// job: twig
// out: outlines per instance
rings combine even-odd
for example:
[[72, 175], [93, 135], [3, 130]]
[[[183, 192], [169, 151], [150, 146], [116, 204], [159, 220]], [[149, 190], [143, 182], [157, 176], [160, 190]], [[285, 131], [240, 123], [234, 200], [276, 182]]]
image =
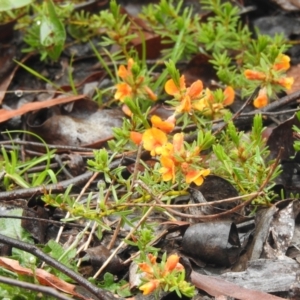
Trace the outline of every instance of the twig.
[[[81, 191], [80, 193], [77, 197], [74, 202], [74, 204], [78, 202], [81, 198], [82, 196], [95, 178], [99, 175], [99, 172], [94, 172], [96, 173], [91, 173], [91, 175], [88, 181]], [[64, 228], [64, 226], [61, 226], [59, 230], [57, 235], [56, 242], [59, 242], [59, 240]], [[65, 218], [66, 219], [70, 216], [70, 212], [67, 212]]]
[[109, 292], [95, 286], [90, 282], [77, 273], [46, 254], [34, 245], [23, 242], [0, 234], [0, 242], [25, 251], [34, 255], [49, 265], [55, 268], [63, 273], [68, 276], [90, 292], [96, 297], [96, 299], [102, 300], [106, 300], [117, 299]]
[[80, 224], [72, 223], [67, 223], [62, 221], [58, 221], [47, 219], [38, 218], [34, 217], [19, 216], [7, 215], [0, 215], [0, 218], [4, 218], [17, 219], [26, 220], [42, 222], [47, 223], [55, 224], [60, 226], [65, 225], [72, 227], [83, 228], [84, 228], [84, 226]]
[[[159, 204], [155, 205], [158, 207], [165, 208], [184, 208], [193, 207], [208, 206], [226, 203], [232, 202], [243, 199], [244, 198], [254, 196], [256, 196], [255, 197], [266, 194], [264, 192], [260, 192], [258, 195], [257, 191], [249, 194], [235, 197], [228, 198], [220, 200], [206, 202], [200, 203], [196, 203], [176, 204]], [[150, 203], [128, 203], [127, 202], [120, 204], [111, 206], [112, 209], [119, 207], [127, 206], [134, 207], [139, 206], [137, 207], [144, 206], [152, 206], [152, 204]]]
[[97, 278], [117, 253], [126, 243], [125, 244], [125, 240], [129, 239], [132, 235], [147, 218], [152, 211], [155, 207], [156, 201], [158, 200], [156, 196], [154, 200], [156, 200], [155, 201], [149, 209], [143, 216], [136, 226], [133, 228], [131, 230], [127, 235], [121, 242], [118, 246], [111, 254], [105, 262], [101, 267], [95, 274], [93, 277], [93, 278]]
[[[191, 218], [204, 221], [207, 220], [213, 220], [227, 216], [237, 211], [238, 211], [252, 202], [263, 190], [269, 181], [276, 168], [279, 163], [280, 158], [282, 150], [281, 148], [279, 152], [279, 153], [268, 174], [266, 179], [256, 193], [246, 201], [238, 205], [231, 209], [218, 214], [215, 214], [203, 216], [203, 215], [199, 216], [191, 214], [189, 214], [181, 213], [173, 209], [169, 208], [165, 208], [167, 211], [175, 215], [186, 218]], [[162, 205], [163, 203], [158, 199], [159, 204]], [[211, 204], [210, 201], [209, 204]]]
[[11, 278], [0, 276], [0, 282], [3, 283], [7, 284], [10, 286], [14, 286], [22, 288], [26, 290], [29, 290], [34, 291], [48, 295], [54, 297], [55, 299], [62, 300], [70, 300], [70, 298], [59, 292], [53, 288], [35, 284], [18, 280]]
[[[37, 187], [32, 188], [18, 189], [12, 191], [6, 192], [0, 192], [0, 201], [5, 201], [17, 199], [25, 199], [33, 196], [37, 196], [44, 195], [46, 192], [55, 194], [64, 192], [72, 184], [74, 188], [87, 182], [94, 173], [95, 172], [89, 171], [85, 172], [87, 173], [82, 174], [71, 179], [65, 180], [55, 184], [42, 185]], [[112, 162], [109, 166], [110, 169], [114, 169], [120, 165], [120, 159], [116, 159], [118, 160]], [[132, 162], [126, 158], [122, 158], [123, 166]]]
[[[60, 145], [47, 144], [48, 149], [62, 150], [66, 152], [69, 151], [69, 152], [74, 151], [80, 152], [82, 151], [84, 152], [96, 150], [97, 149], [90, 148], [70, 146]], [[27, 141], [15, 140], [8, 140], [6, 141], [2, 141], [0, 144], [3, 145], [17, 144], [22, 145], [29, 146], [33, 146], [33, 148], [40, 147], [44, 150], [45, 146], [43, 143]]]
[[28, 198], [34, 196], [38, 196], [43, 195], [47, 192], [56, 193], [61, 193], [65, 191], [70, 185], [77, 186], [81, 185], [87, 181], [92, 175], [94, 173], [91, 171], [89, 171], [85, 173], [75, 177], [71, 179], [65, 180], [55, 184], [42, 185], [37, 187], [31, 188], [19, 189], [7, 192], [0, 192], [0, 201], [5, 201], [17, 199], [22, 198], [20, 199]]

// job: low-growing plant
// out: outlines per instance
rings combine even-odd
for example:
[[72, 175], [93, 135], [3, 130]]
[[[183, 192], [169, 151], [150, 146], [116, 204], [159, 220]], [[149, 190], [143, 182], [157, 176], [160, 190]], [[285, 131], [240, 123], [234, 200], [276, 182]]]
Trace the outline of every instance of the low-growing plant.
[[[136, 230], [124, 242], [139, 249], [138, 263], [141, 271], [145, 272], [144, 281], [140, 288], [145, 295], [158, 290], [175, 291], [178, 295], [194, 296], [194, 288], [185, 281], [185, 272], [177, 255], [163, 256], [161, 262], [157, 262], [158, 250], [151, 244], [155, 239], [154, 231], [142, 223], [135, 228], [135, 222], [153, 210], [161, 212], [171, 219], [172, 215], [159, 205], [163, 203], [170, 204], [177, 195], [186, 194], [191, 183], [201, 186], [208, 175], [213, 174], [221, 176], [229, 181], [242, 196], [261, 190], [265, 193], [254, 200], [254, 205], [269, 205], [273, 198], [271, 188], [281, 169], [268, 160], [269, 152], [262, 137], [263, 121], [260, 115], [255, 116], [251, 133], [245, 133], [235, 126], [230, 107], [238, 96], [255, 95], [255, 90], [259, 91], [253, 102], [254, 107], [262, 108], [275, 98], [277, 93], [291, 88], [294, 79], [286, 76], [286, 72], [290, 66], [290, 58], [284, 54], [288, 47], [282, 36], [268, 37], [260, 34], [254, 39], [250, 30], [241, 20], [238, 8], [230, 3], [217, 0], [201, 0], [204, 8], [212, 14], [204, 21], [194, 12], [192, 7], [183, 8], [184, 2], [162, 0], [157, 4], [144, 6], [141, 17], [150, 29], [161, 38], [163, 44], [169, 45], [162, 52], [163, 64], [159, 61], [147, 65], [145, 40], [141, 38], [142, 27], [133, 34], [132, 25], [139, 26], [121, 11], [115, 0], [110, 1], [110, 9], [96, 14], [82, 13], [73, 13], [71, 4], [61, 8], [50, 0], [41, 5], [36, 3], [32, 5], [35, 14], [25, 34], [25, 41], [29, 46], [26, 51], [39, 51], [41, 59], [58, 60], [65, 46], [66, 28], [74, 39], [81, 42], [86, 42], [97, 34], [101, 35], [99, 43], [101, 52], [95, 44], [90, 44], [101, 64], [113, 82], [104, 94], [111, 99], [109, 105], [120, 105], [125, 115], [122, 127], [114, 129], [114, 139], [107, 142], [110, 151], [104, 148], [93, 152], [93, 158], [87, 160], [87, 168], [102, 175], [102, 180], [98, 185], [98, 194], [96, 202], [92, 192], [81, 202], [71, 194], [71, 186], [62, 194], [56, 195], [46, 192], [42, 199], [46, 205], [59, 208], [67, 212], [66, 221], [83, 219], [95, 222], [98, 227], [97, 236], [101, 238], [103, 230], [112, 230], [105, 220], [109, 216], [118, 217], [120, 224], [127, 224]], [[188, 59], [200, 52], [208, 56], [220, 80], [218, 89], [207, 88], [200, 79], [188, 84], [186, 76], [179, 70], [177, 63], [183, 59]], [[53, 153], [49, 151], [46, 157], [31, 161], [23, 166], [18, 161], [18, 152], [8, 153], [3, 147], [2, 154], [6, 167], [5, 189], [14, 181], [24, 188], [46, 179], [45, 175], [38, 175], [39, 180], [27, 184], [20, 176], [32, 166], [52, 157]], [[137, 154], [133, 173], [127, 174], [125, 166], [111, 167], [117, 155], [128, 151]], [[168, 106], [169, 114], [163, 118], [151, 109], [161, 100]], [[142, 39], [143, 49], [141, 56], [131, 45], [131, 41], [138, 36]], [[221, 120], [225, 122], [223, 130], [215, 132], [213, 124]], [[151, 160], [149, 164], [141, 158], [141, 151], [148, 151]], [[51, 252], [54, 248], [61, 254], [63, 250], [52, 243], [45, 248]], [[113, 45], [119, 48], [113, 54], [108, 50]], [[70, 255], [62, 258], [72, 258], [74, 253], [70, 250]], [[300, 147], [297, 141], [294, 148], [299, 151]], [[34, 75], [34, 70], [24, 67]], [[75, 91], [74, 81], [70, 81]], [[36, 75], [47, 82], [41, 75]], [[159, 70], [160, 74], [153, 73]]]

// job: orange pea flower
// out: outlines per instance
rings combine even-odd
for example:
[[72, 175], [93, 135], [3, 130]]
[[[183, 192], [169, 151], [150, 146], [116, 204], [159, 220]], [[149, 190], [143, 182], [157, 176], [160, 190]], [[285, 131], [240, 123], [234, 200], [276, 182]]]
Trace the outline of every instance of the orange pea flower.
[[147, 129], [144, 133], [142, 139], [144, 148], [149, 151], [152, 156], [158, 155], [162, 153], [162, 148], [167, 142], [167, 138], [166, 133], [162, 131], [159, 129], [152, 127], [154, 128]]
[[153, 269], [150, 265], [145, 262], [141, 262], [143, 263], [139, 263], [138, 265], [140, 269], [144, 272], [149, 274], [153, 274]]
[[156, 264], [156, 261], [157, 257], [150, 253], [147, 255], [149, 259], [151, 264]]
[[166, 93], [173, 96], [177, 94], [180, 94], [185, 88], [186, 90], [185, 79], [184, 75], [182, 75], [179, 80], [180, 86], [178, 87], [173, 80], [174, 79], [169, 79], [165, 84], [165, 89]]
[[123, 102], [126, 97], [128, 97], [132, 96], [132, 88], [126, 83], [120, 83], [116, 85], [117, 90], [114, 96], [114, 98]]
[[174, 151], [178, 154], [182, 153], [184, 150], [184, 134], [182, 133], [176, 133], [173, 137], [173, 143]]
[[257, 97], [254, 101], [253, 104], [256, 108], [260, 108], [265, 107], [268, 103], [268, 97], [266, 88], [265, 87], [261, 89], [260, 88], [259, 93]]
[[129, 76], [133, 75], [132, 74], [131, 70], [134, 63], [134, 60], [131, 58], [130, 57], [127, 63], [127, 69], [124, 65], [120, 65], [117, 73], [119, 77], [120, 77], [124, 80], [125, 79]]
[[132, 117], [133, 115], [133, 113], [132, 112], [126, 104], [124, 104], [123, 103], [122, 108], [123, 113], [129, 117]]
[[148, 86], [144, 86], [145, 93], [148, 95], [151, 100], [155, 101], [157, 100], [157, 96]]
[[248, 69], [244, 71], [244, 74], [247, 79], [252, 80], [264, 80], [266, 79], [266, 75], [265, 73], [253, 70]]
[[210, 108], [212, 104], [214, 101], [214, 97], [211, 91], [207, 88], [206, 88], [205, 92], [204, 97], [203, 97], [199, 100], [193, 102], [193, 108], [201, 112], [203, 112], [206, 110], [210, 110]]
[[174, 254], [170, 255], [167, 259], [165, 267], [165, 271], [170, 271], [174, 270], [179, 262], [179, 256], [177, 254]]
[[143, 295], [147, 295], [149, 294], [159, 287], [160, 283], [159, 280], [155, 279], [152, 280], [146, 283], [139, 287], [140, 290], [143, 291]]
[[204, 177], [205, 177], [210, 174], [210, 170], [209, 169], [205, 169], [199, 170], [192, 169], [188, 171], [185, 177], [186, 181], [186, 183], [191, 184], [189, 183], [193, 182], [198, 186], [202, 185], [203, 181], [204, 181]]
[[191, 99], [189, 95], [184, 95], [180, 103], [176, 108], [176, 112], [178, 113], [187, 112], [189, 113], [190, 112], [192, 108], [192, 104]]
[[165, 85], [165, 89], [166, 93], [173, 96], [179, 100], [180, 104], [177, 106], [176, 111], [178, 113], [184, 112], [188, 112], [189, 113], [193, 107], [193, 101], [201, 97], [202, 97], [203, 85], [202, 81], [200, 80], [195, 81], [189, 88], [186, 88], [185, 79], [184, 75], [183, 74], [180, 78], [180, 86], [178, 87], [173, 80], [173, 79], [168, 80]]
[[173, 184], [175, 181], [175, 166], [174, 161], [170, 158], [166, 156], [161, 156], [160, 161], [162, 166], [159, 170], [159, 174], [160, 172], [164, 181], [168, 181], [172, 180]]
[[292, 77], [282, 77], [284, 78], [277, 79], [275, 82], [280, 85], [284, 87], [285, 89], [289, 90], [291, 89], [294, 82], [294, 78]]
[[183, 271], [184, 270], [184, 266], [180, 263], [177, 263], [176, 268], [175, 266], [175, 270], [179, 271]]
[[158, 128], [167, 133], [169, 133], [174, 130], [176, 120], [174, 116], [169, 117], [166, 121], [161, 121], [163, 120], [159, 117], [155, 115], [154, 114], [151, 118], [151, 120], [152, 126]]
[[140, 144], [142, 141], [142, 136], [144, 136], [140, 133], [135, 131], [131, 131], [130, 134], [130, 140], [134, 142], [136, 145], [140, 145]]
[[187, 90], [187, 94], [192, 98], [190, 99], [195, 99], [199, 97], [199, 95], [200, 97], [203, 90], [203, 84], [201, 80], [198, 80], [193, 83], [192, 84]]
[[169, 157], [169, 158], [173, 159], [174, 155], [174, 148], [173, 144], [168, 142], [169, 143], [167, 143], [162, 147], [161, 156]]
[[289, 69], [290, 67], [290, 57], [286, 55], [282, 54], [279, 54], [277, 57], [273, 66], [273, 69], [276, 71], [282, 70], [285, 71]]
[[235, 92], [233, 88], [231, 86], [227, 86], [224, 91], [224, 93], [223, 91], [225, 97], [223, 103], [224, 106], [228, 106], [232, 104], [234, 101], [235, 96]]

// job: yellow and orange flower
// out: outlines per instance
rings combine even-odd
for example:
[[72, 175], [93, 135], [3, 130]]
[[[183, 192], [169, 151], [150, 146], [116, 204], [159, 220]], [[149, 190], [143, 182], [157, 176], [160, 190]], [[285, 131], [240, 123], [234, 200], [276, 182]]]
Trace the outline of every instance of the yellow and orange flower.
[[131, 70], [134, 63], [134, 60], [131, 58], [129, 58], [127, 64], [127, 69], [124, 65], [120, 65], [117, 73], [119, 77], [123, 79], [123, 80], [129, 78], [127, 77], [132, 76], [132, 74]]
[[130, 140], [134, 142], [136, 145], [140, 145], [142, 141], [142, 135], [143, 137], [142, 133], [134, 131], [131, 131], [130, 134]]
[[123, 103], [122, 108], [123, 113], [129, 117], [132, 117], [133, 115], [133, 113], [132, 112], [126, 104], [124, 104]]
[[187, 183], [189, 184], [193, 182], [198, 186], [202, 185], [205, 177], [209, 175], [210, 174], [210, 170], [208, 169], [197, 170], [195, 169], [190, 169], [186, 174], [185, 176], [186, 182]]
[[224, 106], [228, 106], [232, 104], [234, 101], [235, 96], [235, 92], [233, 88], [231, 86], [227, 86], [224, 90], [223, 92], [224, 96], [223, 106], [224, 104]]
[[192, 100], [201, 97], [201, 96], [203, 89], [203, 84], [201, 80], [198, 80], [193, 83], [192, 84], [187, 90], [187, 94], [189, 95]]
[[176, 133], [173, 137], [173, 144], [174, 152], [178, 155], [182, 154], [184, 150], [184, 134], [182, 133]]
[[118, 76], [124, 81], [115, 85], [117, 90], [114, 96], [114, 98], [123, 102], [126, 97], [131, 97], [140, 96], [143, 98], [147, 98], [151, 100], [156, 101], [157, 97], [155, 93], [146, 85], [144, 76], [135, 74], [132, 73], [132, 69], [135, 62], [132, 58], [128, 58], [127, 67], [123, 65], [120, 65], [117, 72]]
[[247, 79], [252, 80], [265, 80], [266, 78], [266, 74], [262, 72], [248, 69], [244, 71], [244, 74]]
[[259, 93], [256, 99], [254, 100], [253, 105], [257, 108], [261, 108], [265, 107], [268, 103], [268, 97], [266, 88], [264, 87], [259, 90]]
[[164, 268], [163, 275], [163, 276], [167, 276], [166, 275], [174, 270], [178, 271], [182, 271], [184, 270], [184, 266], [183, 265], [179, 263], [179, 256], [177, 254], [173, 254], [168, 257]]
[[185, 112], [189, 113], [192, 109], [193, 108], [193, 104], [192, 102], [202, 97], [203, 88], [203, 84], [201, 80], [198, 80], [193, 83], [189, 88], [186, 87], [184, 74], [180, 78], [179, 82], [179, 86], [177, 86], [173, 80], [173, 79], [168, 80], [165, 85], [165, 89], [166, 93], [170, 95], [175, 97], [176, 99], [180, 101], [180, 103], [176, 108], [176, 112], [179, 113]]
[[162, 167], [158, 170], [160, 171], [158, 172], [162, 174], [162, 178], [164, 181], [168, 181], [172, 180], [172, 183], [176, 182], [175, 181], [175, 164], [173, 159], [167, 156], [161, 156], [160, 160]]
[[186, 88], [185, 79], [184, 75], [182, 75], [179, 80], [179, 87], [177, 86], [173, 80], [174, 79], [169, 79], [165, 84], [165, 89], [166, 93], [172, 96], [174, 96], [183, 92]]
[[123, 102], [126, 97], [131, 97], [132, 95], [132, 89], [128, 84], [124, 82], [125, 83], [120, 83], [116, 85], [117, 90], [114, 96], [114, 98]]
[[160, 284], [160, 281], [156, 279], [153, 279], [139, 287], [140, 290], [143, 291], [143, 295], [147, 295], [149, 294], [158, 288]]
[[142, 140], [143, 142], [144, 149], [150, 151], [151, 156], [160, 155], [163, 149], [163, 147], [167, 142], [167, 137], [166, 133], [161, 130], [154, 127], [151, 128], [146, 130], [143, 134]]
[[155, 115], [154, 114], [151, 118], [151, 120], [152, 126], [157, 128], [167, 133], [169, 133], [174, 130], [176, 120], [174, 116], [169, 117], [166, 121], [161, 121], [163, 120], [159, 117]]
[[281, 70], [285, 71], [289, 69], [290, 67], [290, 57], [286, 55], [282, 54], [279, 54], [277, 57], [273, 66], [273, 68], [275, 71], [279, 71]]
[[143, 263], [139, 263], [138, 265], [141, 270], [142, 271], [148, 274], [153, 274], [153, 270], [152, 266], [151, 266], [145, 262], [141, 262]]
[[149, 260], [150, 260], [150, 263], [154, 265], [155, 263], [156, 265], [156, 261], [157, 257], [150, 253], [147, 255]]
[[156, 101], [157, 99], [157, 95], [146, 85], [145, 87], [144, 85], [144, 90], [146, 95], [151, 99], [149, 100]]
[[165, 267], [165, 271], [169, 272], [170, 271], [174, 270], [179, 262], [179, 256], [177, 254], [173, 254], [171, 255], [167, 258], [167, 259]]
[[294, 82], [294, 78], [292, 77], [283, 77], [281, 78], [280, 78], [276, 80], [275, 79], [275, 83], [276, 83], [282, 86], [286, 89], [289, 90], [291, 89]]

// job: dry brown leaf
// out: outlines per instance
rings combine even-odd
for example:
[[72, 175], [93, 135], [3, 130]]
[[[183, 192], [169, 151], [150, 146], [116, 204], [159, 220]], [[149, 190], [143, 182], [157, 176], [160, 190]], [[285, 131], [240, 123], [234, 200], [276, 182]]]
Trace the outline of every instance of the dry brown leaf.
[[298, 11], [300, 8], [300, 0], [271, 0], [274, 2], [278, 5], [283, 9], [287, 11]]
[[242, 300], [255, 300], [259, 299], [270, 300], [283, 300], [283, 298], [279, 297], [259, 291], [255, 290], [248, 289], [237, 285], [226, 280], [211, 276], [203, 275], [192, 271], [191, 276], [191, 282], [198, 288], [202, 290], [215, 297], [219, 297], [224, 295], [228, 296]]
[[84, 95], [72, 95], [74, 96], [70, 96], [59, 98], [51, 99], [46, 101], [40, 102], [33, 102], [25, 104], [19, 108], [15, 110], [12, 110], [0, 109], [0, 123], [8, 120], [16, 116], [19, 116], [32, 111], [38, 110], [43, 108], [50, 107], [60, 104], [62, 104], [82, 99], [86, 96]]
[[[2, 102], [5, 96], [7, 89], [9, 86], [11, 82], [14, 77], [17, 70], [19, 69], [20, 65], [17, 64], [10, 73], [6, 75], [4, 80], [0, 83], [0, 104], [2, 104]], [[21, 63], [24, 63], [29, 57], [30, 59], [31, 54], [27, 54], [21, 61]]]
[[52, 274], [42, 269], [37, 269], [33, 270], [21, 266], [18, 261], [8, 258], [4, 257], [0, 257], [0, 265], [4, 268], [14, 272], [20, 275], [34, 276], [38, 280], [41, 285], [48, 286], [52, 287], [61, 291], [68, 294], [78, 297], [83, 300], [92, 300], [89, 298], [87, 298], [82, 295], [75, 292], [76, 285], [71, 284], [66, 282]]

